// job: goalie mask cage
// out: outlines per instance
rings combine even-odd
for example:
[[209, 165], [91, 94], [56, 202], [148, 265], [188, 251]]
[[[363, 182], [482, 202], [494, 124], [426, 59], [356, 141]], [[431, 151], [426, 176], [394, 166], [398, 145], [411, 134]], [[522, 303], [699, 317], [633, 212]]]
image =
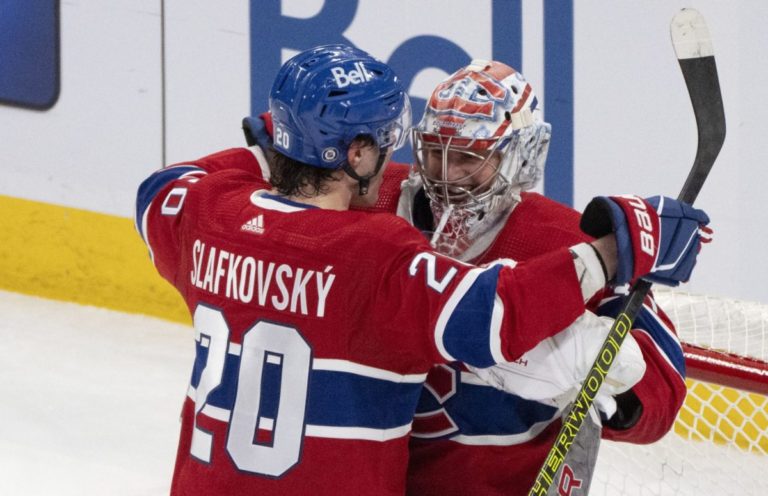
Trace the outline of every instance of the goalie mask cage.
[[661, 441], [648, 445], [639, 445], [602, 441], [590, 495], [768, 495], [764, 477], [768, 469], [768, 304], [748, 302], [663, 289], [656, 287], [654, 291], [656, 301], [674, 322], [685, 350], [687, 373], [687, 397], [673, 428]]

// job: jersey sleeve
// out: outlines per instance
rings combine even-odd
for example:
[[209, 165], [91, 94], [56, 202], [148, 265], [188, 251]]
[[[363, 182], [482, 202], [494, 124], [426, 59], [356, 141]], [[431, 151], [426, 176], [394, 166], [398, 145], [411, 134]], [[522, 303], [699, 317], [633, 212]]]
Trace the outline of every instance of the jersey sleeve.
[[[637, 443], [649, 443], [657, 441], [670, 430], [686, 396], [685, 373], [685, 361], [682, 348], [673, 324], [649, 294], [635, 320], [631, 333], [639, 345], [646, 363], [646, 371], [641, 381], [632, 388], [631, 400], [625, 402], [619, 401], [619, 408], [637, 409], [637, 412], [619, 412], [626, 418], [637, 418], [630, 427], [617, 429], [610, 426], [610, 421], [603, 431], [603, 436], [607, 439]], [[604, 299], [597, 310], [599, 314], [613, 317], [619, 312], [624, 299], [614, 296]]]
[[255, 180], [263, 179], [267, 166], [260, 149], [254, 147], [249, 149], [237, 148], [216, 153], [192, 162], [172, 165], [155, 172], [140, 184], [137, 194], [135, 217], [135, 227], [148, 248], [150, 257], [161, 276], [172, 282], [175, 281], [179, 255], [179, 240], [184, 214], [201, 180], [208, 175], [223, 171], [243, 171], [252, 174]]
[[437, 353], [434, 358], [441, 362], [461, 361], [479, 367], [486, 367], [501, 362], [513, 361], [541, 341], [571, 324], [585, 310], [571, 254], [565, 248], [513, 267], [501, 262], [485, 267], [475, 267], [429, 250], [426, 241], [420, 251], [403, 251], [408, 258], [395, 265], [392, 274], [382, 274], [382, 288], [377, 293], [379, 300], [376, 307], [397, 309], [401, 301], [408, 301], [420, 313], [415, 315], [404, 310], [392, 313], [388, 318], [395, 322], [395, 326], [421, 333], [427, 332], [431, 346]]

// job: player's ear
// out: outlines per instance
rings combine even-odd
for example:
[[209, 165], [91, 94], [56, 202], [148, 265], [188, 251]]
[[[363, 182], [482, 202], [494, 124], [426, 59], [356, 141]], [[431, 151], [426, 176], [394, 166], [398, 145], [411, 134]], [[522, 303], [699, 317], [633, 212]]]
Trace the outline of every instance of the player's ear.
[[363, 156], [363, 143], [358, 140], [354, 140], [350, 145], [348, 149], [347, 156], [347, 160], [350, 165], [354, 168], [359, 164]]

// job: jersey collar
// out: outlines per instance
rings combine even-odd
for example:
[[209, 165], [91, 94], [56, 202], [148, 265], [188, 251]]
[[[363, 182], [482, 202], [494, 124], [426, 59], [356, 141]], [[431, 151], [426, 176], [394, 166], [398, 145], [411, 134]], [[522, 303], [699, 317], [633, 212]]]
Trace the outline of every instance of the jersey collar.
[[251, 195], [250, 200], [253, 204], [261, 208], [288, 213], [319, 208], [315, 206], [291, 200], [283, 196], [270, 193], [265, 190], [258, 190]]

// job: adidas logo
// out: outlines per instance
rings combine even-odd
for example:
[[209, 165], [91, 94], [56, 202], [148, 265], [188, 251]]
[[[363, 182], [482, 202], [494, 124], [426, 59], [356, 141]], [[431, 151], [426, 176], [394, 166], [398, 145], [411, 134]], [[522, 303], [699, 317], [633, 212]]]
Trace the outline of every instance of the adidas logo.
[[263, 215], [259, 214], [258, 216], [251, 219], [247, 222], [241, 226], [241, 231], [245, 231], [252, 232], [258, 234], [262, 234], [264, 231], [264, 226]]

